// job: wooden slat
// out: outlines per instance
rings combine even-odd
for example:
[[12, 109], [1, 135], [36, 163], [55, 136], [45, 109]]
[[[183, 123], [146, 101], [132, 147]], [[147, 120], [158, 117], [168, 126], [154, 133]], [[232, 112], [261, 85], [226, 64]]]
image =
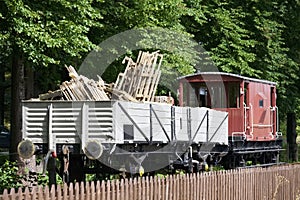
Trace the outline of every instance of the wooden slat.
[[112, 180], [110, 185], [111, 187], [111, 200], [115, 200], [115, 192], [116, 194], [115, 187], [115, 182], [116, 181]]
[[69, 193], [69, 199], [74, 199], [74, 192], [73, 183], [71, 182], [69, 186], [69, 191], [68, 189]]
[[[130, 58], [126, 57], [123, 61], [124, 64], [127, 60], [127, 65], [124, 73], [120, 73], [116, 82], [114, 89], [126, 92], [127, 93], [140, 101], [149, 101], [154, 100], [155, 91], [160, 77], [160, 68], [162, 57], [162, 55], [157, 52], [150, 53], [148, 52], [140, 52], [137, 61], [135, 62]], [[158, 64], [158, 57], [160, 58]]]
[[117, 200], [121, 200], [120, 189], [121, 191], [120, 186], [120, 181], [118, 180], [115, 181], [116, 189], [116, 194], [114, 195], [116, 195], [115, 199]]
[[110, 180], [108, 180], [106, 186], [106, 195], [107, 193], [106, 198], [107, 200], [111, 200], [111, 186], [110, 182], [111, 184]]
[[[60, 185], [57, 185], [56, 192], [56, 199], [58, 200], [62, 200], [62, 196], [63, 198], [62, 193], [62, 189]], [[31, 191], [34, 192], [34, 191], [35, 190]], [[33, 199], [35, 199], [34, 196]]]
[[97, 181], [96, 186], [96, 199], [99, 200], [101, 199], [101, 190], [100, 181]]
[[124, 188], [125, 194], [124, 198], [125, 196], [124, 200], [129, 200], [129, 186], [128, 179], [125, 179], [124, 184]]
[[46, 200], [49, 200], [49, 187], [47, 186], [45, 187], [44, 198], [42, 199]]

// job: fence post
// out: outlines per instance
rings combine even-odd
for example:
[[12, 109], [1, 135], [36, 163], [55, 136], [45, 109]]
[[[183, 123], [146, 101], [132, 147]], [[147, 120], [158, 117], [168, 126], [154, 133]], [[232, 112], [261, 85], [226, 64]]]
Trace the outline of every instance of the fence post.
[[15, 190], [16, 192], [15, 188], [12, 188], [10, 192], [10, 195], [12, 199], [16, 199], [16, 194]]
[[149, 192], [150, 190], [149, 199], [153, 200], [151, 199], [154, 199], [154, 194], [155, 190], [154, 189], [153, 178], [151, 175], [149, 179], [149, 185], [150, 189]]
[[69, 185], [69, 198], [70, 200], [74, 199], [74, 189], [72, 181]]
[[51, 187], [50, 194], [50, 198], [51, 200], [55, 200], [56, 196], [55, 191], [56, 190], [55, 185], [52, 185]]
[[[4, 189], [4, 191], [2, 195], [2, 199], [5, 200], [9, 200], [8, 193], [7, 189]], [[15, 189], [13, 188], [12, 188], [11, 191]]]
[[85, 200], [90, 200], [90, 183], [89, 182], [85, 182]]
[[101, 199], [101, 190], [100, 181], [97, 181], [96, 186], [96, 199], [99, 200]]
[[91, 197], [90, 196], [91, 200], [95, 200], [96, 196], [95, 188], [95, 184], [93, 180], [90, 185], [90, 189]]
[[[57, 184], [56, 195], [57, 193], [56, 200], [61, 200], [62, 198], [62, 194], [61, 187], [62, 186], [58, 185]], [[31, 198], [34, 199], [36, 198]]]
[[74, 189], [75, 191], [75, 199], [79, 199], [80, 197], [80, 189], [78, 181], [77, 183], [76, 181]]
[[105, 191], [106, 187], [105, 182], [106, 181], [102, 180], [101, 185], [101, 199], [104, 200], [106, 199]]
[[67, 200], [68, 196], [68, 187], [66, 183], [64, 183], [63, 188], [63, 199], [66, 200]]
[[111, 185], [110, 183], [111, 189], [111, 200], [115, 200], [115, 181], [113, 180], [110, 181]]
[[42, 199], [49, 200], [49, 187], [47, 186], [45, 186], [44, 193], [44, 198]]
[[128, 179], [125, 179], [124, 187], [125, 191], [125, 196], [124, 200], [129, 200], [129, 188]]
[[107, 200], [111, 200], [110, 196], [111, 198], [111, 185], [110, 180], [108, 180], [106, 186], [107, 197], [106, 195]]
[[120, 193], [120, 181], [117, 179], [115, 182], [116, 193], [115, 195], [116, 199], [115, 197], [116, 200], [121, 200], [120, 196], [121, 198]]

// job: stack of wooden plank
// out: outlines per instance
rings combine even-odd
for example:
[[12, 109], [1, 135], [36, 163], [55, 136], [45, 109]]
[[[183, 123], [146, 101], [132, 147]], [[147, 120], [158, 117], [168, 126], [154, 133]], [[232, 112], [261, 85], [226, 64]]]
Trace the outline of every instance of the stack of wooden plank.
[[94, 79], [89, 79], [86, 77], [82, 75], [78, 75], [75, 69], [71, 66], [68, 67], [66, 66], [67, 69], [72, 80], [63, 82], [60, 86], [60, 90], [61, 90], [65, 99], [68, 100], [76, 101], [83, 100], [90, 100], [99, 101], [108, 100], [110, 99], [106, 93], [105, 90], [105, 85], [103, 80], [98, 75], [98, 81], [92, 80]]
[[127, 66], [124, 73], [120, 73], [114, 86], [113, 90], [126, 92], [135, 99], [139, 101], [154, 101], [154, 98], [156, 90], [161, 74], [160, 68], [162, 63], [163, 55], [157, 51], [152, 53], [140, 51], [138, 55], [137, 61], [135, 63], [130, 57], [125, 57], [123, 61], [123, 65], [127, 60]]
[[86, 100], [95, 101], [103, 101], [113, 99], [136, 102], [141, 101], [155, 101], [155, 94], [161, 74], [160, 69], [163, 57], [164, 56], [157, 51], [152, 53], [140, 51], [136, 62], [134, 62], [131, 58], [127, 57], [124, 58], [123, 63], [128, 62], [124, 73], [120, 73], [115, 84], [105, 84], [101, 77], [99, 75], [97, 81], [78, 74], [72, 66], [66, 67], [72, 80], [63, 82], [60, 86], [60, 89], [53, 92], [49, 91], [48, 93], [39, 95], [39, 100], [61, 99], [73, 101], [82, 101]]

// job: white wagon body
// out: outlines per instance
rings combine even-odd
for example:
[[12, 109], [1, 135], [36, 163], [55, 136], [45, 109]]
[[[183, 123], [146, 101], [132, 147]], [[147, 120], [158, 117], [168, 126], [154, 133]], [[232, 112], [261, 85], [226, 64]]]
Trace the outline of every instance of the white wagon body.
[[28, 139], [35, 144], [47, 144], [49, 149], [55, 150], [57, 144], [79, 144], [82, 150], [88, 141], [96, 141], [102, 144], [107, 144], [111, 143], [116, 144], [151, 143], [168, 143], [172, 141], [184, 141], [190, 144], [204, 143], [208, 142], [227, 145], [228, 143], [228, 122], [227, 113], [206, 108], [177, 107], [166, 104], [152, 103], [140, 103], [117, 101], [80, 101], [76, 102], [66, 101], [23, 101], [23, 138]]

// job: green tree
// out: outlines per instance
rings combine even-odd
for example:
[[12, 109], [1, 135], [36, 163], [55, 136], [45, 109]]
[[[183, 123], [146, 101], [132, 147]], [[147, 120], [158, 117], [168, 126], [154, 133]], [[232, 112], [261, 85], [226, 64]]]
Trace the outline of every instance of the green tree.
[[[9, 60], [11, 67], [12, 84], [11, 91], [11, 131], [12, 135], [10, 152], [15, 154], [18, 143], [21, 139], [21, 100], [25, 98], [25, 94], [26, 90], [24, 76], [25, 70], [30, 67], [36, 70], [43, 70], [52, 71], [52, 67], [56, 65], [63, 66], [64, 63], [74, 63], [83, 55], [95, 47], [87, 36], [91, 27], [96, 26], [100, 26], [99, 19], [101, 19], [100, 12], [93, 5], [99, 2], [91, 0], [76, 1], [63, 0], [59, 1], [55, 0], [47, 1], [5, 0], [0, 2], [0, 12], [1, 16], [0, 27], [0, 43], [1, 52], [6, 52], [5, 58]], [[47, 80], [48, 76], [43, 79]]]
[[249, 13], [249, 17], [247, 19], [247, 28], [253, 32], [252, 38], [256, 40], [256, 44], [253, 50], [256, 56], [255, 60], [251, 65], [251, 67], [261, 71], [259, 75], [260, 78], [271, 80], [277, 82], [278, 99], [278, 103], [281, 107], [282, 115], [284, 114], [283, 112], [294, 110], [297, 106], [296, 99], [299, 92], [295, 84], [298, 77], [299, 66], [297, 64], [289, 55], [289, 45], [286, 44], [284, 36], [284, 32], [287, 27], [284, 22], [286, 20], [284, 16], [290, 12], [286, 9], [286, 5], [280, 1], [264, 1], [262, 2], [251, 2], [250, 4], [246, 4], [242, 7]]
[[[300, 26], [299, 28], [300, 20], [300, 1], [291, 1], [287, 2], [282, 2], [282, 7], [284, 7], [286, 12], [282, 13], [282, 17], [281, 20], [284, 25], [284, 29], [282, 34], [284, 38], [284, 42], [288, 49], [287, 56], [294, 61], [296, 66], [285, 66], [292, 69], [288, 69], [287, 74], [286, 81], [292, 78], [293, 84], [290, 85], [286, 84], [285, 86], [288, 93], [282, 101], [288, 100], [293, 106], [289, 106], [286, 110], [290, 111], [295, 111], [298, 116], [298, 120], [300, 120], [299, 116], [300, 108], [299, 92], [300, 90], [300, 75], [299, 71], [300, 65]], [[293, 75], [289, 74], [293, 69]], [[292, 99], [289, 97], [293, 97]]]
[[[155, 51], [160, 49], [164, 56], [161, 82], [167, 83], [168, 88], [175, 83], [170, 81], [172, 80], [176, 81], [176, 77], [183, 74], [192, 73], [197, 60], [196, 59], [197, 54], [194, 48], [196, 43], [192, 41], [192, 35], [186, 32], [185, 28], [181, 23], [181, 17], [186, 14], [187, 11], [185, 5], [182, 0], [171, 0], [165, 1], [153, 0], [127, 1], [109, 1], [103, 2], [101, 6], [107, 8], [103, 12], [103, 21], [100, 22], [104, 25], [102, 29], [93, 29], [93, 36], [99, 35], [94, 39], [99, 42], [99, 43], [109, 37], [131, 29], [138, 30], [140, 39], [137, 45], [140, 49], [151, 51]], [[124, 69], [121, 64], [122, 56], [117, 62], [113, 63], [103, 75], [104, 80], [111, 82], [115, 81], [117, 74]], [[138, 53], [135, 51], [133, 52], [128, 49], [127, 54], [133, 57]], [[126, 45], [122, 45], [126, 50]]]

